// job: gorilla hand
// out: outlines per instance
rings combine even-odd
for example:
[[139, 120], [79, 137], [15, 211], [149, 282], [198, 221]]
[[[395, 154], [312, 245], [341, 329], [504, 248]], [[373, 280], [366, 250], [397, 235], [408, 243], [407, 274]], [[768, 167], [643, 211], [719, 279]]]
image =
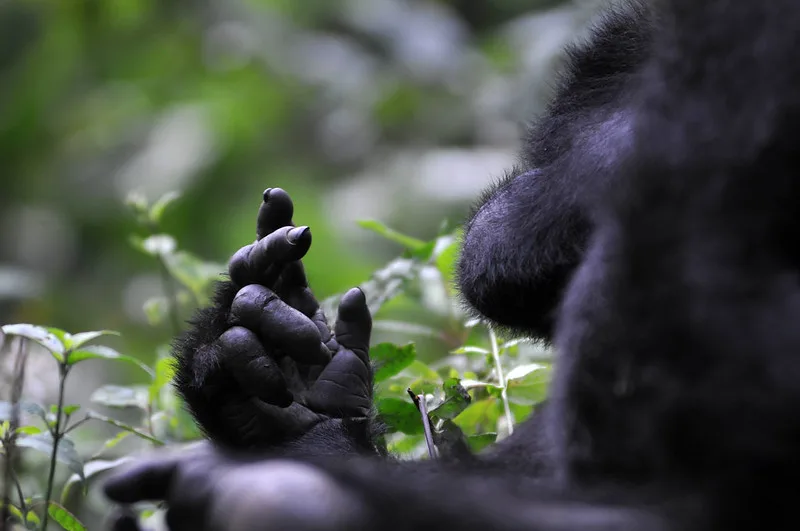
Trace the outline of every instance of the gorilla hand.
[[[324, 473], [311, 465], [289, 460], [249, 460], [226, 456], [206, 447], [177, 455], [160, 455], [143, 460], [111, 477], [105, 485], [105, 493], [115, 502], [128, 504], [146, 500], [163, 501], [167, 503], [166, 523], [171, 531], [202, 531], [206, 530], [251, 531], [279, 529], [290, 529], [300, 531], [341, 531], [355, 529], [366, 520], [366, 511], [356, 496], [349, 493]], [[113, 531], [139, 531], [134, 515], [122, 513], [113, 524]]]
[[213, 307], [199, 311], [189, 332], [176, 342], [175, 351], [177, 359], [176, 386], [204, 431], [217, 443], [238, 449], [272, 449], [299, 450], [305, 454], [370, 450], [369, 417], [372, 401], [372, 373], [368, 356], [371, 319], [363, 293], [355, 287], [342, 298], [336, 324], [332, 333], [310, 289], [300, 260], [311, 246], [311, 234], [307, 227], [292, 227], [293, 205], [287, 193], [280, 189], [267, 189], [258, 215], [257, 230], [259, 240], [236, 251], [229, 265], [230, 281], [219, 284]]

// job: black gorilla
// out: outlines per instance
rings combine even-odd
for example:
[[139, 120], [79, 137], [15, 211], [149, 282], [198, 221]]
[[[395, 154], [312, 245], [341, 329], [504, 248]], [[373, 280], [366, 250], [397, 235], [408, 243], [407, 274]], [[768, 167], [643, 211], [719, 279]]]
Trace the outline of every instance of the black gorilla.
[[260, 461], [216, 449], [148, 461], [112, 479], [106, 489], [114, 500], [166, 499], [172, 529], [437, 530], [684, 530], [795, 529], [800, 467], [800, 225], [793, 209], [800, 203], [799, 155], [795, 148], [800, 110], [800, 5], [794, 0], [659, 0], [616, 7], [601, 20], [589, 42], [570, 49], [569, 66], [548, 112], [531, 128], [520, 165], [486, 195], [467, 223], [459, 272], [462, 294], [478, 311], [500, 325], [554, 340], [560, 355], [548, 405], [492, 450], [463, 463], [393, 463], [373, 442], [370, 370], [366, 353], [371, 323], [359, 290], [347, 293], [332, 334], [311, 296], [299, 260], [311, 243], [308, 230], [290, 228], [291, 203], [281, 190], [270, 192], [258, 218], [261, 241], [240, 251], [231, 262], [231, 281], [220, 288], [215, 307], [201, 313], [192, 331], [178, 344], [178, 387], [208, 435], [225, 448], [259, 452]]

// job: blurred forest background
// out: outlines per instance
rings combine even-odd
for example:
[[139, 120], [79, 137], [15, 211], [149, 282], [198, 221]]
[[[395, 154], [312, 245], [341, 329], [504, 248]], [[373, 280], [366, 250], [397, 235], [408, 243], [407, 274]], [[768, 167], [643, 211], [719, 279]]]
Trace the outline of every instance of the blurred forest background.
[[123, 203], [132, 191], [154, 200], [171, 189], [183, 194], [163, 223], [183, 248], [222, 265], [237, 248], [253, 241], [255, 216], [264, 187], [283, 186], [296, 202], [296, 222], [311, 225], [315, 240], [306, 262], [314, 291], [322, 298], [363, 281], [374, 269], [399, 253], [399, 248], [356, 225], [358, 219], [375, 218], [403, 232], [429, 240], [446, 220], [457, 225], [480, 190], [513, 162], [524, 123], [545, 105], [564, 44], [583, 32], [600, 4], [597, 0], [170, 0], [0, 0], [0, 323], [22, 322], [43, 323], [68, 330], [109, 329], [121, 331], [118, 350], [149, 360], [156, 345], [172, 334], [168, 327], [156, 332], [147, 323], [141, 304], [162, 289], [156, 264], [128, 243], [136, 222]]
[[[525, 121], [541, 111], [549, 96], [564, 45], [585, 33], [602, 0], [0, 0], [0, 324], [24, 322], [49, 325], [72, 331], [111, 329], [123, 333], [109, 342], [119, 351], [151, 363], [157, 347], [174, 335], [170, 325], [150, 326], [142, 306], [163, 289], [157, 262], [131, 246], [130, 236], [141, 232], [125, 201], [134, 191], [152, 201], [174, 189], [182, 194], [163, 220], [163, 230], [175, 236], [180, 247], [223, 267], [230, 254], [255, 238], [255, 216], [265, 187], [283, 187], [295, 201], [295, 222], [311, 226], [315, 241], [305, 262], [313, 288], [320, 299], [365, 281], [371, 272], [399, 254], [402, 248], [358, 226], [356, 220], [373, 219], [426, 241], [460, 222], [477, 193], [514, 162]], [[122, 365], [91, 364], [69, 383], [71, 402], [82, 402], [98, 382], [140, 377]], [[44, 401], [57, 389], [55, 365], [52, 377], [43, 369], [30, 368], [25, 394]], [[422, 357], [437, 356], [420, 347]]]

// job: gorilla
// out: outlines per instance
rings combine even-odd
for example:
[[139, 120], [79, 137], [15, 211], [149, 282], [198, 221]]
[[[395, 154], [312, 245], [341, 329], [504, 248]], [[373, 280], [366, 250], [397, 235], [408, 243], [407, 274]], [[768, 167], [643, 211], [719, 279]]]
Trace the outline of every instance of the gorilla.
[[[359, 289], [346, 293], [331, 328], [310, 291], [301, 261], [311, 242], [309, 228], [292, 225], [292, 202], [282, 189], [267, 190], [258, 218], [258, 240], [237, 252], [212, 307], [199, 312], [192, 329], [176, 343], [177, 387], [213, 444], [182, 455], [158, 455], [113, 476], [105, 486], [108, 497], [122, 504], [161, 499], [168, 504], [167, 522], [172, 530], [380, 530], [623, 531], [796, 529], [800, 455], [800, 219], [793, 211], [800, 203], [800, 154], [795, 145], [800, 122], [800, 4], [794, 0], [639, 0], [616, 5], [600, 18], [588, 40], [568, 48], [568, 61], [549, 109], [530, 126], [519, 164], [485, 194], [466, 222], [458, 273], [462, 298], [494, 324], [553, 342], [559, 354], [548, 403], [510, 436], [485, 452], [456, 461], [397, 462], [376, 441], [380, 428], [372, 412], [372, 375], [368, 355], [371, 320]], [[136, 528], [125, 514], [117, 520], [117, 529]]]

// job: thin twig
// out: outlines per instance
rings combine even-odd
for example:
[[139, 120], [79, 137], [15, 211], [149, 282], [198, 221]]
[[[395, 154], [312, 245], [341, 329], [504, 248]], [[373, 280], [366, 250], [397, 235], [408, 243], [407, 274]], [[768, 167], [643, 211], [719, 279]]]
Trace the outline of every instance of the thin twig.
[[432, 460], [438, 459], [438, 453], [434, 442], [431, 423], [427, 411], [427, 406], [424, 395], [416, 395], [409, 387], [406, 392], [411, 396], [412, 400], [420, 413], [424, 430], [424, 435], [429, 456]]
[[491, 326], [489, 329], [490, 339], [495, 366], [497, 374], [498, 384], [501, 389], [501, 397], [508, 426], [508, 433], [510, 436], [513, 432], [513, 417], [511, 412], [507, 394], [507, 383], [505, 380], [501, 362], [497, 336]]
[[22, 510], [23, 516], [27, 516], [29, 509], [27, 506], [22, 488], [21, 483], [18, 476], [12, 468], [11, 471], [11, 476], [14, 484], [16, 488], [21, 510]]
[[66, 435], [78, 427], [90, 420], [92, 420], [91, 416], [87, 414], [85, 417], [77, 421], [63, 431], [63, 435]]

